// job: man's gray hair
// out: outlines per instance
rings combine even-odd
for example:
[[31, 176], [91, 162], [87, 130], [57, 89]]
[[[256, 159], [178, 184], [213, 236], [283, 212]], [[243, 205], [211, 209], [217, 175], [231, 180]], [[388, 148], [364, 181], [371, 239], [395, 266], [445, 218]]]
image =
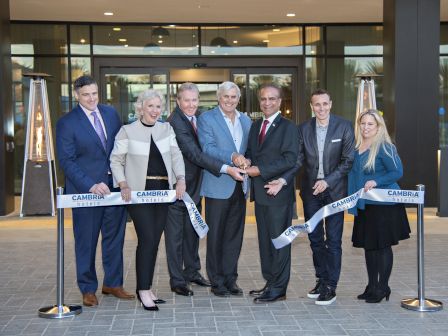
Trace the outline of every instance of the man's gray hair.
[[241, 92], [239, 87], [233, 82], [229, 81], [224, 81], [226, 82], [221, 83], [218, 88], [217, 91], [217, 97], [218, 99], [226, 92], [232, 89], [234, 89], [238, 92], [237, 93], [239, 99], [241, 96]]
[[197, 93], [199, 97], [199, 90], [196, 84], [189, 82], [185, 82], [179, 86], [177, 93], [177, 98], [180, 99], [181, 95], [184, 91], [193, 91]]

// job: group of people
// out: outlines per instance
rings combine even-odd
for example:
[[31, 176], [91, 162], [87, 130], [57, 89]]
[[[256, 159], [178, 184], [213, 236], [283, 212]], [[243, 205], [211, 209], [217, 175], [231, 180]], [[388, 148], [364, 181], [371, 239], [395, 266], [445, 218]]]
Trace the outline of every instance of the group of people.
[[[142, 92], [135, 103], [136, 121], [122, 127], [117, 112], [111, 107], [99, 103], [97, 82], [90, 76], [82, 76], [74, 82], [74, 93], [79, 105], [58, 121], [56, 132], [58, 160], [65, 175], [65, 191], [69, 194], [91, 193], [105, 195], [118, 190], [124, 201], [131, 201], [131, 191], [174, 189], [177, 199], [174, 203], [132, 204], [121, 206], [74, 208], [73, 213], [77, 280], [85, 306], [96, 306], [98, 282], [95, 266], [96, 250], [100, 231], [104, 274], [102, 293], [124, 299], [135, 299], [123, 287], [123, 249], [127, 212], [133, 221], [138, 240], [136, 252], [136, 296], [146, 310], [159, 310], [158, 305], [166, 302], [152, 291], [152, 283], [160, 238], [164, 232], [171, 291], [179, 295], [194, 296], [190, 283], [210, 287], [213, 294], [220, 297], [241, 296], [243, 291], [238, 284], [238, 262], [243, 240], [247, 197], [254, 201], [261, 269], [265, 285], [249, 292], [255, 303], [268, 303], [286, 299], [291, 267], [291, 246], [275, 249], [272, 241], [291, 225], [295, 200], [295, 175], [303, 167], [300, 191], [306, 222], [322, 207], [363, 188], [367, 191], [373, 188], [399, 189], [397, 181], [402, 175], [401, 161], [389, 136], [382, 116], [375, 109], [364, 112], [357, 118], [354, 132], [350, 122], [330, 113], [332, 104], [330, 94], [321, 88], [312, 93], [310, 104], [314, 117], [298, 126], [281, 115], [282, 90], [272, 82], [259, 87], [258, 96], [263, 118], [253, 122], [246, 114], [236, 110], [242, 93], [234, 82], [223, 82], [217, 89], [217, 107], [201, 114], [198, 110], [199, 90], [194, 83], [184, 83], [178, 87], [176, 108], [165, 123], [159, 119], [164, 107], [164, 98], [157, 90], [149, 89]], [[350, 212], [355, 215], [352, 246], [364, 248], [368, 278], [366, 289], [358, 298], [367, 302], [379, 302], [391, 294], [388, 284], [393, 262], [392, 246], [409, 237], [410, 230], [404, 205], [361, 201]], [[341, 271], [342, 239], [344, 216], [342, 212], [323, 219], [309, 236], [317, 284], [307, 293], [318, 305], [328, 305], [335, 301], [337, 285]], [[186, 191], [201, 212], [201, 198], [205, 197], [205, 218], [208, 225], [206, 264], [207, 280], [200, 272], [199, 241], [182, 198]]]

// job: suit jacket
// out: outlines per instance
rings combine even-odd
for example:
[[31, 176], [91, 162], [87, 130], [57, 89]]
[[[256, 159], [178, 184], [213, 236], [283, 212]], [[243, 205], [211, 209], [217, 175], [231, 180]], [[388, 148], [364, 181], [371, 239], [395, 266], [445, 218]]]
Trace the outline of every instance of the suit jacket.
[[[231, 158], [232, 154], [236, 152], [244, 155], [247, 148], [248, 136], [251, 124], [251, 119], [241, 112], [239, 119], [242, 127], [243, 137], [239, 151], [236, 147], [232, 136], [220, 109], [217, 107], [202, 114], [198, 120], [198, 131], [199, 141], [204, 152], [214, 158], [228, 165], [233, 165]], [[214, 175], [205, 170], [201, 187], [201, 195], [207, 197], [219, 199], [228, 199], [233, 193], [235, 188], [236, 182], [232, 177], [226, 174]]]
[[284, 118], [279, 114], [272, 123], [267, 132], [263, 143], [259, 145], [258, 140], [260, 129], [263, 121], [261, 118], [252, 124], [249, 135], [249, 141], [246, 155], [252, 162], [253, 167], [257, 165], [262, 175], [252, 178], [251, 193], [251, 200], [264, 205], [283, 205], [294, 202], [295, 198], [295, 187], [293, 183], [289, 183], [284, 187], [280, 191], [275, 197], [267, 195], [264, 185], [271, 180], [279, 178], [289, 170], [294, 169], [299, 152], [299, 145], [297, 127], [290, 121]]
[[114, 184], [118, 186], [119, 182], [126, 181], [132, 190], [145, 190], [148, 165], [151, 143], [151, 136], [160, 152], [168, 174], [168, 182], [171, 190], [176, 182], [176, 177], [181, 176], [185, 176], [185, 167], [182, 155], [176, 141], [176, 137], [172, 128], [169, 123], [156, 122], [153, 127], [145, 127], [139, 119], [130, 124], [122, 126], [115, 139], [115, 144], [110, 157], [111, 167], [114, 180]]
[[106, 150], [103, 146], [93, 126], [84, 112], [79, 105], [58, 120], [56, 128], [56, 145], [57, 153], [60, 165], [65, 175], [65, 192], [69, 194], [74, 193], [88, 193], [90, 188], [95, 184], [101, 182], [108, 184], [109, 160], [110, 153], [113, 147], [115, 136], [120, 128], [121, 124], [119, 117], [116, 111], [113, 107], [99, 104], [98, 109], [102, 117], [107, 135]]
[[168, 120], [176, 135], [177, 142], [184, 158], [185, 166], [186, 190], [196, 204], [200, 202], [200, 190], [202, 179], [203, 169], [206, 169], [215, 175], [219, 175], [222, 162], [202, 152], [197, 135], [189, 120], [180, 109], [181, 108], [177, 107], [170, 116]]
[[[331, 114], [329, 122], [324, 146], [323, 159], [324, 180], [327, 182], [330, 195], [335, 201], [347, 195], [347, 176], [352, 166], [354, 158], [354, 149], [355, 145], [353, 129], [349, 121], [335, 115]], [[301, 183], [301, 196], [304, 201], [311, 196], [313, 192], [312, 188], [316, 182], [319, 163], [319, 159], [316, 132], [316, 118], [314, 117], [309, 120], [299, 125], [299, 140], [300, 150], [296, 168], [304, 167]], [[291, 179], [291, 175], [286, 177], [288, 183]]]

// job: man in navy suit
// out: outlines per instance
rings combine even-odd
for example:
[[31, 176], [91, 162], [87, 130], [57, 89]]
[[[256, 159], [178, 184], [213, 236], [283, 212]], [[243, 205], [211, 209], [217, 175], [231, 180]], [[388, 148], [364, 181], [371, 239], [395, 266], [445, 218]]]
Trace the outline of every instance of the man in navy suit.
[[[115, 136], [122, 125], [114, 107], [98, 104], [98, 85], [91, 76], [80, 76], [74, 83], [74, 93], [79, 104], [70, 112], [59, 119], [56, 129], [56, 143], [57, 153], [60, 165], [65, 175], [65, 190], [66, 194], [93, 193], [99, 195], [105, 195], [110, 193], [113, 187], [109, 164], [109, 158], [114, 142]], [[76, 208], [72, 210], [78, 286], [83, 296], [83, 305], [88, 306], [94, 306], [98, 305], [96, 294], [98, 283], [95, 265], [95, 258], [97, 245], [100, 231], [102, 236], [102, 259], [104, 274], [102, 293], [106, 295], [110, 294], [122, 299], [133, 299], [134, 295], [127, 293], [123, 288], [123, 249], [126, 220], [126, 214], [124, 206], [111, 206], [109, 207], [98, 207]]]
[[248, 147], [246, 153], [251, 162], [252, 166], [245, 171], [252, 177], [251, 194], [251, 200], [255, 202], [255, 213], [257, 225], [260, 258], [262, 274], [267, 284], [261, 289], [253, 290], [248, 293], [254, 297], [254, 303], [267, 303], [286, 299], [286, 292], [290, 277], [291, 255], [290, 245], [278, 250], [273, 245], [271, 239], [275, 238], [290, 226], [293, 213], [293, 203], [295, 199], [295, 188], [294, 183], [289, 183], [275, 195], [268, 194], [264, 188], [270, 181], [278, 179], [285, 173], [295, 167], [299, 151], [298, 131], [295, 124], [281, 116], [280, 108], [282, 100], [282, 93], [280, 88], [274, 84], [265, 84], [259, 90], [260, 107], [263, 113], [263, 118], [253, 123], [250, 130]]
[[198, 120], [198, 131], [199, 141], [204, 152], [210, 156], [223, 162], [218, 177], [205, 169], [201, 187], [201, 195], [205, 197], [205, 214], [209, 229], [207, 237], [207, 249], [206, 270], [212, 286], [211, 290], [216, 296], [225, 297], [232, 295], [242, 296], [243, 291], [237, 284], [237, 274], [238, 261], [242, 245], [244, 231], [247, 189], [243, 190], [242, 176], [237, 173], [236, 178], [231, 175], [227, 174], [228, 169], [235, 169], [235, 165], [245, 167], [246, 160], [243, 155], [246, 150], [251, 122], [250, 118], [236, 110], [240, 97], [240, 90], [234, 82], [223, 82], [216, 91], [219, 105], [215, 108], [202, 114]]

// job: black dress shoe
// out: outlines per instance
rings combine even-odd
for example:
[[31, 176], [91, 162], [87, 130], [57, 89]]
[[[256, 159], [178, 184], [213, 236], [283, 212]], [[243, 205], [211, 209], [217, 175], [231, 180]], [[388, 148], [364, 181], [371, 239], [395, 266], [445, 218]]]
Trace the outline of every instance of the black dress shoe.
[[267, 290], [268, 286], [267, 283], [263, 288], [259, 289], [251, 290], [249, 291], [249, 295], [253, 297], [257, 297], [261, 295]]
[[141, 305], [144, 309], [144, 310], [151, 311], [157, 311], [159, 310], [158, 306], [157, 306], [155, 301], [152, 301], [156, 304], [153, 306], [146, 306], [142, 301], [139, 294], [138, 289], [136, 292], [138, 301], [139, 301]]
[[235, 283], [231, 285], [227, 287], [227, 288], [231, 295], [240, 296], [244, 295], [243, 294], [243, 290]]
[[253, 299], [254, 303], [258, 304], [269, 303], [279, 301], [286, 300], [286, 294], [284, 293], [274, 293], [268, 290], [269, 291], [265, 291], [263, 294]]
[[179, 295], [186, 296], [193, 296], [194, 292], [187, 287], [185, 286], [176, 286], [178, 287], [173, 287], [172, 286], [171, 291]]
[[228, 288], [222, 287], [215, 287], [211, 289], [211, 291], [215, 296], [222, 297], [229, 297], [231, 293], [226, 289]]
[[203, 287], [211, 287], [211, 284], [209, 280], [205, 279], [202, 275], [198, 273], [196, 276], [190, 279], [190, 282]]

